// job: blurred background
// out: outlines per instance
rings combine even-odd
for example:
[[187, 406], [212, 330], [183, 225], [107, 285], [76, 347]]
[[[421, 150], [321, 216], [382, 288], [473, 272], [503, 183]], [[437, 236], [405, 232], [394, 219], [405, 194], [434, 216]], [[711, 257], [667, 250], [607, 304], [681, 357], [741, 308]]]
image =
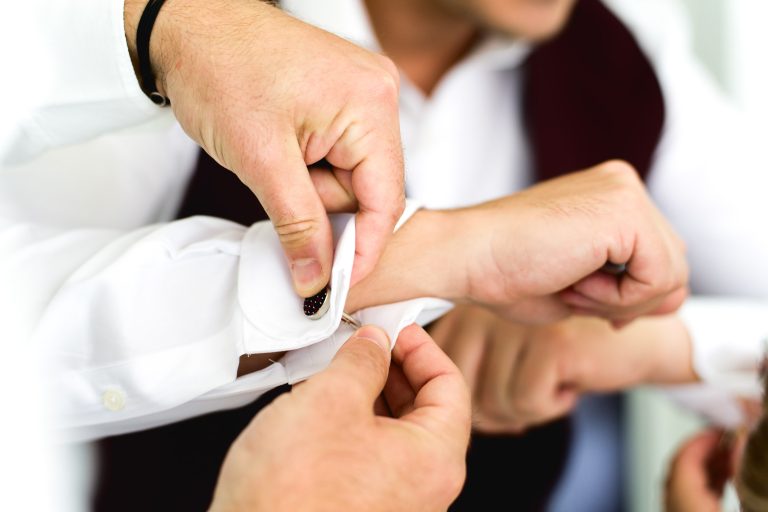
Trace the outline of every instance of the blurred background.
[[[700, 429], [703, 424], [700, 419], [674, 405], [667, 396], [654, 389], [640, 389], [621, 395], [589, 398], [581, 403], [576, 415], [579, 442], [574, 448], [565, 479], [551, 508], [551, 512], [609, 512], [613, 511], [654, 512], [662, 510], [661, 496], [668, 463], [680, 442]], [[751, 117], [768, 118], [768, 67], [766, 63], [768, 4], [765, 0], [667, 0], [681, 3], [688, 15], [692, 42], [698, 57], [711, 73], [724, 92]], [[733, 492], [730, 488], [724, 503], [724, 512], [739, 511]], [[617, 452], [610, 446], [620, 446]]]

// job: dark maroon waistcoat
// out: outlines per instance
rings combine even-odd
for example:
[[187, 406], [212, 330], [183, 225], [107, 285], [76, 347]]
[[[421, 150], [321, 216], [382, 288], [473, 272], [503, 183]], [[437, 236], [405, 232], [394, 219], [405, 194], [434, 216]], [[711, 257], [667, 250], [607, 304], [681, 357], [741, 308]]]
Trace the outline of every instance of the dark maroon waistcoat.
[[[545, 179], [590, 166], [609, 159], [620, 158], [632, 163], [641, 175], [647, 175], [661, 133], [664, 117], [664, 104], [656, 75], [628, 29], [597, 0], [579, 0], [567, 26], [556, 38], [537, 47], [525, 62], [524, 113], [537, 178]], [[100, 511], [204, 511], [209, 504], [219, 468], [230, 444], [261, 407], [288, 387], [283, 387], [243, 408], [208, 415], [148, 431], [108, 438], [99, 442], [98, 482], [93, 507]], [[488, 510], [486, 503], [497, 503], [497, 510], [541, 510], [561, 473], [569, 446], [570, 424], [566, 418], [517, 437], [474, 436], [468, 459], [468, 479], [464, 491], [451, 510]], [[227, 218], [247, 225], [267, 217], [253, 195], [236, 177], [202, 152], [178, 216], [207, 215]], [[500, 463], [506, 469], [502, 473], [493, 469]]]

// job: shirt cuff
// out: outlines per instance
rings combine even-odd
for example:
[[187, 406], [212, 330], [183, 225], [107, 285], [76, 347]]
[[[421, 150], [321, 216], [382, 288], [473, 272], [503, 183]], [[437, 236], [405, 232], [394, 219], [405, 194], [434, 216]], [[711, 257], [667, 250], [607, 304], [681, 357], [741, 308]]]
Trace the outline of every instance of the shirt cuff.
[[693, 367], [701, 379], [702, 383], [680, 386], [669, 386], [662, 388], [670, 398], [680, 405], [700, 415], [711, 423], [727, 428], [735, 428], [745, 423], [746, 417], [739, 399], [759, 400], [763, 388], [757, 373], [763, 357], [766, 336], [768, 332], [768, 305], [766, 301], [744, 299], [693, 297], [684, 304], [679, 313], [689, 332], [692, 342]]
[[[340, 320], [349, 288], [355, 249], [355, 224], [353, 215], [332, 215], [332, 223], [336, 245], [331, 280], [330, 307], [328, 313], [319, 320], [311, 320], [303, 315], [302, 301], [293, 291], [289, 274], [284, 261], [277, 236], [271, 228], [258, 234], [262, 238], [259, 244], [253, 244], [252, 252], [245, 246], [241, 262], [239, 295], [241, 307], [245, 311], [244, 342], [242, 349], [244, 353], [289, 351], [280, 361], [263, 371], [270, 380], [276, 375], [274, 367], [281, 367], [279, 373], [286, 380], [275, 384], [294, 383], [306, 379], [327, 367], [336, 352], [355, 330]], [[363, 309], [355, 315], [362, 324], [374, 324], [384, 329], [394, 344], [401, 330], [412, 323], [432, 320], [453, 307], [451, 302], [433, 298], [423, 298]], [[269, 283], [269, 293], [254, 284], [247, 266], [263, 269], [272, 268], [268, 273], [276, 281]], [[403, 214], [396, 225], [396, 231], [422, 206], [419, 202], [408, 200]], [[271, 250], [264, 250], [264, 237], [270, 238]]]
[[691, 336], [693, 353], [693, 367], [701, 379], [707, 383], [740, 397], [755, 398], [761, 396], [761, 386], [758, 376], [758, 370], [762, 360], [765, 341], [768, 337], [768, 302], [758, 300], [723, 298], [692, 297], [681, 309], [680, 315]]

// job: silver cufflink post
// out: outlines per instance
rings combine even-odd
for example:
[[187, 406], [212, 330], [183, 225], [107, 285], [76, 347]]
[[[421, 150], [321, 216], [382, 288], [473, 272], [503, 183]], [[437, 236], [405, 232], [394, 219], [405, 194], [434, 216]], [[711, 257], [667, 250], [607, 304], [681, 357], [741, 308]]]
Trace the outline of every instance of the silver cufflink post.
[[[310, 297], [304, 299], [303, 307], [304, 313], [308, 318], [315, 320], [322, 318], [328, 311], [330, 306], [330, 291], [328, 287], [326, 287], [318, 293]], [[347, 313], [342, 311], [341, 321], [359, 330], [361, 326], [360, 322]]]

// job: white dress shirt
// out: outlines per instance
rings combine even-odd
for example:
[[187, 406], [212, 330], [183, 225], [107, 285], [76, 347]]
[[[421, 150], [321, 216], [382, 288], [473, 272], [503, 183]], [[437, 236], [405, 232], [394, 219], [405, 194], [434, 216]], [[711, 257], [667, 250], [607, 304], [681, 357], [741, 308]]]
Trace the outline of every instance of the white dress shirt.
[[[269, 225], [244, 226], [203, 216], [171, 222], [195, 159], [197, 147], [182, 133], [167, 111], [154, 106], [137, 87], [123, 33], [122, 0], [83, 0], [73, 5], [52, 0], [18, 3], [13, 16], [2, 17], [0, 31], [8, 40], [1, 51], [26, 79], [3, 82], [0, 129], [0, 339], [38, 345], [55, 383], [57, 423], [66, 439], [83, 440], [160, 425], [207, 412], [246, 403], [270, 387], [299, 380], [323, 368], [349, 331], [338, 323], [348, 281], [354, 234], [349, 217], [336, 217], [337, 254], [333, 269], [332, 311], [320, 322], [306, 321], [291, 287], [279, 247]], [[691, 59], [683, 38], [669, 38], [655, 17], [626, 11], [626, 20], [639, 33], [651, 34], [641, 41], [659, 70], [668, 104], [668, 125], [651, 180], [651, 191], [689, 244], [697, 292], [755, 297], [754, 311], [765, 311], [768, 274], [752, 270], [768, 253], [767, 230], [751, 229], [756, 219], [768, 218], [761, 200], [764, 159], [748, 132]], [[488, 41], [451, 72], [428, 100], [403, 81], [402, 120], [410, 196], [429, 206], [457, 206], [513, 192], [530, 181], [530, 168], [515, 95], [524, 46], [496, 39]], [[730, 337], [710, 336], [720, 324], [716, 315], [698, 314], [695, 300], [683, 311], [695, 335], [697, 371], [726, 390], [733, 367], [724, 367], [717, 348], [738, 343], [751, 369], [767, 317], [756, 313], [729, 327]], [[376, 45], [360, 0], [325, 0], [322, 9], [348, 25], [352, 39]], [[383, 324], [393, 336], [426, 306], [421, 300], [360, 312], [361, 320]], [[269, 368], [236, 380], [237, 360], [242, 354], [292, 350]], [[660, 12], [660, 2], [646, 2], [648, 12]], [[317, 9], [317, 3], [307, 0], [302, 7]], [[632, 2], [613, 2], [627, 10]]]
[[[14, 45], [3, 46], [3, 55], [25, 47], [34, 65], [22, 62], [26, 82], [43, 84], [30, 94], [10, 83], [12, 94], [2, 94], [3, 119], [0, 142], [0, 340], [38, 348], [41, 368], [50, 376], [54, 421], [60, 439], [80, 441], [153, 427], [221, 409], [241, 406], [280, 384], [298, 382], [324, 368], [353, 330], [340, 322], [354, 259], [354, 223], [352, 215], [335, 215], [332, 220], [336, 246], [332, 274], [329, 312], [318, 321], [304, 317], [301, 299], [293, 292], [287, 265], [272, 225], [264, 222], [245, 227], [226, 220], [200, 216], [172, 222], [199, 149], [175, 123], [168, 109], [159, 109], [143, 95], [134, 76], [123, 32], [122, 0], [78, 2], [34, 1], [21, 4], [7, 29]], [[430, 302], [421, 299], [357, 312], [359, 321], [381, 325], [394, 341], [400, 329], [413, 322]], [[286, 351], [286, 356], [263, 370], [236, 379], [240, 355]], [[401, 223], [419, 207], [409, 201]]]
[[[759, 397], [760, 387], [755, 371], [762, 353], [762, 341], [768, 334], [768, 273], [760, 268], [768, 258], [768, 229], [762, 224], [768, 220], [768, 159], [763, 148], [768, 130], [733, 108], [691, 53], [688, 29], [678, 3], [671, 0], [608, 0], [604, 1], [632, 32], [656, 70], [665, 98], [666, 119], [662, 137], [647, 183], [652, 198], [687, 243], [693, 295], [680, 312], [693, 338], [694, 367], [706, 384], [696, 386], [693, 392], [675, 388], [674, 397], [686, 397], [683, 401], [721, 424], [731, 425], [741, 420], [731, 396]], [[407, 174], [407, 193], [429, 207], [458, 207], [513, 193], [531, 182], [532, 170], [522, 120], [520, 101], [521, 65], [529, 49], [521, 41], [488, 38], [444, 76], [428, 98], [401, 76], [401, 122]], [[284, 8], [301, 18], [373, 50], [380, 50], [362, 0], [283, 0]]]

